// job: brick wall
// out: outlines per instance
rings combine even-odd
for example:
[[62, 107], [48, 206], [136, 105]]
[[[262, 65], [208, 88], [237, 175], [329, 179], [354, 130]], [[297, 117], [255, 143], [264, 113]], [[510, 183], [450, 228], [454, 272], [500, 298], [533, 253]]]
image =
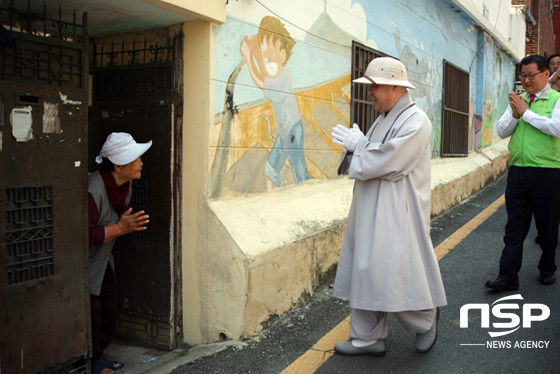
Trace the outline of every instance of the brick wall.
[[554, 0], [553, 3], [553, 23], [554, 33], [556, 37], [555, 42], [555, 51], [556, 53], [560, 53], [560, 0]]
[[527, 40], [526, 45], [526, 55], [535, 54], [548, 55], [555, 53], [556, 41], [553, 25], [552, 18], [549, 14], [550, 6], [551, 2], [556, 2], [556, 0], [512, 0], [510, 5], [523, 5], [528, 6], [532, 15], [536, 22], [535, 27], [528, 21], [526, 35]]
[[548, 56], [555, 53], [555, 38], [550, 10], [551, 0], [533, 0], [533, 5], [534, 7], [538, 6], [539, 12], [539, 18], [537, 22], [538, 30], [537, 29], [538, 48], [536, 52], [538, 54]]

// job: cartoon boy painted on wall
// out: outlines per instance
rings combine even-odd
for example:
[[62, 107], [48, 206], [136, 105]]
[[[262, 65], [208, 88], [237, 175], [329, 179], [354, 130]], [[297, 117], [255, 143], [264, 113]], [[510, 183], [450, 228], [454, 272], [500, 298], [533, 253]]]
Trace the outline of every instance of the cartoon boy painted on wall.
[[241, 46], [241, 57], [246, 61], [251, 78], [257, 87], [263, 90], [264, 96], [271, 101], [273, 105], [278, 133], [268, 159], [265, 169], [265, 175], [276, 187], [281, 184], [282, 177], [281, 172], [287, 158], [291, 167], [294, 179], [298, 183], [309, 179], [303, 148], [304, 133], [297, 101], [292, 87], [291, 78], [285, 67], [290, 57], [295, 42], [278, 18], [268, 16], [261, 19], [258, 34], [249, 39], [246, 35]]

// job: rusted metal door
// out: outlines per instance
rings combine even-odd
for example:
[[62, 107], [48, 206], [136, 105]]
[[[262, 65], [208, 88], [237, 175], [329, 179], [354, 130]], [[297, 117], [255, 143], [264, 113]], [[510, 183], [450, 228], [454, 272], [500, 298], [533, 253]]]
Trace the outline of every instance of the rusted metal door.
[[[89, 311], [86, 183], [87, 179], [87, 115], [87, 40], [85, 15], [81, 25], [50, 19], [41, 19], [40, 14], [33, 14], [33, 29], [26, 27], [25, 19], [31, 12], [25, 9], [18, 9], [18, 23], [6, 25], [0, 49], [0, 343], [0, 373], [35, 373], [41, 371], [56, 371], [67, 365], [79, 372], [85, 372], [89, 365]], [[78, 368], [72, 365], [79, 361]]]
[[115, 130], [131, 133], [138, 142], [154, 141], [149, 151], [142, 156], [143, 163], [142, 178], [133, 182], [133, 211], [144, 210], [151, 216], [147, 230], [127, 235], [119, 238], [113, 251], [115, 263], [120, 309], [119, 324], [120, 333], [154, 343], [170, 345], [169, 329], [171, 300], [170, 232], [171, 210], [171, 166], [170, 127], [171, 111], [169, 106], [130, 106], [126, 107], [102, 108], [102, 133], [104, 137]]
[[[126, 235], [118, 239], [113, 251], [119, 299], [119, 319], [118, 334], [152, 344], [173, 348], [176, 343], [177, 316], [175, 316], [173, 282], [176, 256], [172, 254], [173, 233], [171, 229], [173, 197], [172, 169], [173, 129], [176, 115], [175, 104], [173, 53], [167, 52], [175, 47], [170, 43], [163, 46], [155, 56], [170, 56], [162, 61], [140, 60], [122, 65], [104, 64], [97, 53], [94, 59], [98, 65], [93, 69], [93, 107], [91, 113], [91, 125], [97, 128], [91, 132], [90, 159], [96, 154], [110, 132], [128, 132], [139, 142], [153, 141], [152, 147], [142, 158], [143, 163], [142, 178], [133, 182], [132, 206], [135, 211], [144, 210], [151, 216], [147, 230]], [[127, 47], [120, 47], [119, 51], [101, 52], [103, 45], [95, 45], [95, 51], [119, 61], [121, 52], [133, 56], [142, 55], [155, 48], [147, 43], [138, 43], [144, 50], [126, 51]]]

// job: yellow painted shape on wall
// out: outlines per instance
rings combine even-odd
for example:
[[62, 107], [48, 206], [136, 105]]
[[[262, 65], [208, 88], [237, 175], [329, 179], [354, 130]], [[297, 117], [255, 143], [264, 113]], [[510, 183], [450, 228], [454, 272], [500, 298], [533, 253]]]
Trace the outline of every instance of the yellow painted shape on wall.
[[[272, 102], [266, 102], [255, 106], [243, 105], [238, 107], [239, 112], [235, 114], [232, 121], [230, 151], [228, 163], [228, 169], [247, 153], [246, 152], [257, 145], [262, 146], [267, 152], [271, 150], [277, 134], [276, 129], [276, 122]], [[330, 129], [325, 129], [313, 118], [312, 111], [316, 106], [325, 102], [344, 119], [344, 124], [349, 125], [348, 119], [331, 103], [336, 100], [350, 106], [349, 97], [343, 89], [350, 84], [350, 74], [349, 73], [322, 86], [305, 90], [300, 90], [295, 94], [303, 118], [310, 124], [320, 137], [336, 151], [341, 152], [341, 148], [333, 144]], [[217, 120], [210, 132], [210, 160], [215, 158], [216, 150], [222, 129], [222, 117], [221, 113], [216, 116]]]
[[[328, 179], [336, 168], [342, 148], [332, 142], [331, 130], [338, 122], [349, 127], [350, 104], [350, 74], [346, 74], [321, 85], [310, 88], [299, 89], [295, 93], [304, 128], [304, 154], [309, 175], [313, 179]], [[243, 104], [236, 107], [237, 113], [232, 117], [229, 139], [227, 135], [223, 145], [219, 144], [222, 138], [224, 113], [216, 113], [215, 125], [209, 130], [209, 159], [214, 160], [221, 146], [228, 147], [226, 154], [227, 160], [226, 169], [221, 173], [227, 173], [239, 162], [245, 157], [250, 157], [249, 163], [244, 166], [249, 168], [246, 172], [252, 172], [251, 165], [256, 165], [255, 160], [266, 160], [278, 135], [275, 115], [272, 103], [264, 98], [255, 102]], [[220, 197], [239, 194], [230, 182], [229, 188], [224, 187]], [[244, 184], [243, 179], [235, 178], [244, 173], [237, 171], [235, 176], [229, 176], [235, 179], [235, 183]], [[283, 168], [290, 169], [290, 165], [287, 159]], [[226, 180], [226, 174], [220, 177]], [[259, 190], [265, 186], [258, 186]], [[211, 160], [210, 165], [215, 165]]]

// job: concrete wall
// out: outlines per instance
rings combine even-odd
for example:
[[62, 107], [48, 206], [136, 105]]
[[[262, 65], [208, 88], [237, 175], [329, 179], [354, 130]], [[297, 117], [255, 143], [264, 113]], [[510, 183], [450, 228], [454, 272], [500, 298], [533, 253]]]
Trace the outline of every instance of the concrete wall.
[[143, 0], [145, 1], [177, 13], [185, 14], [199, 20], [221, 23], [225, 22], [226, 18], [226, 10], [223, 0], [207, 0], [203, 1], [195, 0]]
[[[208, 295], [216, 302], [211, 304], [217, 316], [223, 317], [213, 321], [216, 325], [213, 336], [229, 327], [227, 338], [252, 337], [262, 328], [262, 324], [274, 315], [279, 315], [297, 304], [304, 294], [311, 295], [323, 275], [337, 263], [346, 218], [351, 200], [353, 182], [344, 177], [327, 181], [311, 181], [298, 186], [287, 186], [268, 193], [211, 201], [210, 206], [219, 227], [218, 235], [222, 244], [214, 240], [215, 248], [208, 248], [215, 256], [225, 260], [226, 267], [217, 265], [218, 273], [223, 280], [215, 280], [227, 286], [228, 292], [222, 292], [222, 286], [215, 290], [211, 288]], [[228, 298], [227, 303], [220, 303], [224, 296]], [[239, 310], [238, 306], [242, 306], [245, 310]]]
[[[216, 70], [214, 77], [214, 125], [210, 127], [210, 198], [215, 198], [265, 192], [276, 187], [299, 183], [291, 161], [278, 167], [279, 179], [275, 184], [269, 157], [283, 125], [265, 93], [252, 79], [251, 69], [243, 63], [242, 46], [247, 45], [255, 60], [262, 57], [258, 46], [251, 46], [267, 18], [272, 18], [282, 25], [284, 38], [294, 42], [290, 57], [282, 68], [289, 73], [291, 86], [284, 93], [285, 97], [295, 96], [303, 127], [303, 154], [309, 178], [325, 180], [334, 177], [341, 149], [330, 141], [330, 129], [338, 123], [350, 125], [350, 109], [352, 54], [352, 41], [356, 41], [388, 55], [399, 58], [407, 67], [409, 78], [419, 89], [409, 91], [417, 105], [427, 113], [433, 123], [432, 157], [440, 156], [441, 140], [443, 74], [444, 59], [465, 72], [470, 76], [469, 99], [471, 105], [469, 141], [472, 150], [489, 146], [496, 133], [492, 126], [508, 105], [507, 95], [514, 87], [515, 64], [523, 55], [524, 46], [511, 44], [510, 39], [519, 41], [524, 29], [509, 27], [521, 17], [510, 13], [509, 1], [502, 2], [429, 0], [386, 2], [382, 1], [312, 0], [303, 3], [292, 0], [268, 7], [265, 3], [231, 2], [227, 8], [227, 23], [215, 29]], [[230, 97], [236, 113], [233, 117], [227, 115], [227, 104]]]
[[[227, 21], [219, 27], [199, 20], [185, 23], [185, 112], [183, 135], [183, 222], [182, 226], [184, 326], [185, 342], [191, 345], [214, 341], [253, 337], [271, 316], [282, 314], [313, 292], [323, 276], [336, 267], [354, 182], [335, 175], [341, 149], [332, 142], [329, 131], [338, 123], [350, 124], [350, 96], [351, 44], [354, 40], [401, 59], [409, 71], [409, 77], [419, 89], [410, 92], [418, 105], [428, 114], [433, 124], [432, 144], [433, 166], [432, 172], [433, 214], [439, 214], [481, 188], [505, 171], [507, 163], [507, 143], [493, 139], [493, 124], [505, 109], [503, 98], [513, 85], [513, 70], [516, 60], [492, 34], [483, 30], [463, 11], [458, 12], [445, 0], [381, 1], [316, 0], [276, 2], [263, 0], [259, 2], [230, 1], [227, 6]], [[291, 160], [281, 165], [279, 184], [266, 173], [269, 157], [280, 134], [278, 116], [271, 102], [252, 78], [241, 54], [243, 41], [252, 41], [265, 17], [277, 18], [294, 45], [291, 56], [284, 66], [291, 76], [291, 87], [282, 95], [295, 97], [302, 121], [304, 158], [309, 179], [298, 182]], [[466, 159], [439, 160], [443, 59], [470, 73], [470, 114], [473, 124], [468, 138], [473, 150]], [[476, 118], [487, 128], [473, 126]], [[252, 43], [253, 53], [259, 53], [259, 45]], [[483, 145], [482, 132], [487, 134]]]
[[494, 181], [501, 175], [506, 172], [509, 164], [509, 152], [507, 147], [509, 142], [509, 138], [504, 140], [495, 137], [493, 146], [484, 148], [476, 152], [471, 152], [467, 158], [458, 158], [436, 159], [432, 160], [432, 216], [438, 215], [449, 209], [483, 188], [488, 184]]
[[207, 291], [210, 286], [207, 277], [208, 269], [208, 214], [206, 189], [208, 162], [207, 153], [208, 133], [206, 124], [210, 122], [211, 112], [208, 99], [212, 94], [211, 78], [213, 74], [214, 50], [210, 23], [196, 20], [184, 23], [184, 56], [184, 69], [183, 74], [185, 83], [184, 98], [183, 139], [183, 153], [182, 195], [183, 205], [181, 211], [182, 265], [183, 283], [183, 323], [185, 342], [193, 345], [209, 341], [207, 331], [208, 322]]
[[515, 10], [512, 6], [518, 4], [518, 0], [501, 1], [477, 0], [451, 0], [449, 1], [465, 12], [478, 24], [481, 29], [490, 34], [501, 44], [504, 49], [516, 59], [519, 60], [525, 55], [525, 42], [521, 40], [525, 38], [525, 25], [520, 25], [518, 21], [520, 18], [524, 20]]

